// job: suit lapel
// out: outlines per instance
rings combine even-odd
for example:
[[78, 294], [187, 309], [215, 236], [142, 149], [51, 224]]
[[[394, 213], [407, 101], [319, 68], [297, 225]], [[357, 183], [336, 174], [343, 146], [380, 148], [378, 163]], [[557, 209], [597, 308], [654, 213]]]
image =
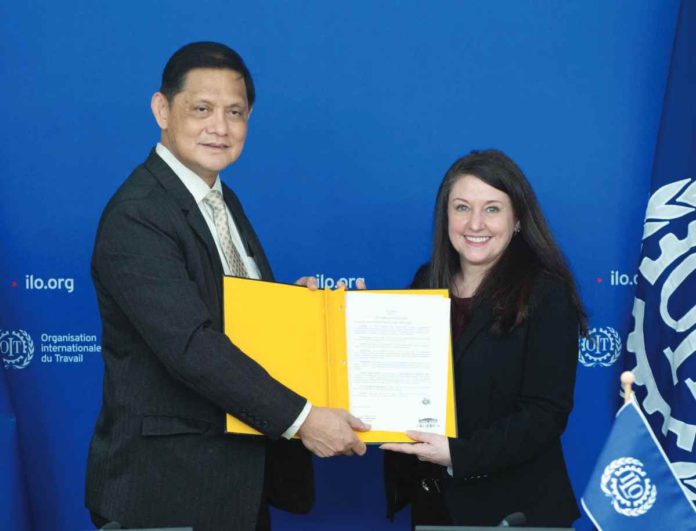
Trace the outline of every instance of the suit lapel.
[[[173, 171], [159, 156], [153, 148], [144, 165], [159, 181], [181, 208], [191, 228], [204, 244], [216, 278], [222, 278], [224, 271], [216, 246], [207, 224], [195, 202], [193, 197]], [[223, 197], [239, 230], [247, 254], [254, 258], [261, 274], [261, 278], [265, 280], [274, 280], [273, 274], [265, 254], [255, 233], [242, 208], [241, 204], [235, 194], [223, 183]]]
[[207, 224], [204, 219], [193, 197], [173, 171], [157, 154], [154, 148], [145, 163], [146, 168], [153, 174], [181, 208], [191, 228], [204, 244], [216, 278], [221, 278], [224, 273], [216, 246]]
[[476, 336], [485, 328], [490, 325], [493, 318], [493, 313], [489, 305], [484, 303], [473, 311], [471, 320], [464, 330], [461, 336], [454, 343], [454, 360], [455, 366], [461, 359], [464, 352]]

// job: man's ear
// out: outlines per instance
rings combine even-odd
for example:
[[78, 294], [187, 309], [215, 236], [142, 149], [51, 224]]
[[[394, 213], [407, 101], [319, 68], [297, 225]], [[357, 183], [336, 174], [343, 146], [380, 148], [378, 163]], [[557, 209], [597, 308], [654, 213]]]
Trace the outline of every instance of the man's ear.
[[152, 96], [151, 103], [151, 110], [160, 129], [166, 130], [168, 125], [169, 111], [169, 103], [166, 97], [161, 92], [157, 92]]

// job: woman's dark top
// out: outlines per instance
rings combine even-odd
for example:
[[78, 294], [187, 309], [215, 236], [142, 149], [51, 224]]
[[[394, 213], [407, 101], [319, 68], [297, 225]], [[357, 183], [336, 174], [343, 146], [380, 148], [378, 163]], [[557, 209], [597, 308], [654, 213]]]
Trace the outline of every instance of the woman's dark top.
[[[510, 513], [523, 512], [531, 526], [569, 526], [579, 515], [562, 454], [560, 439], [571, 410], [577, 361], [578, 317], [568, 291], [560, 281], [542, 275], [530, 298], [529, 312], [526, 321], [509, 332], [497, 335], [492, 331], [493, 313], [483, 302], [471, 308], [471, 302], [452, 301], [453, 362], [457, 411], [458, 438], [449, 438], [453, 469], [453, 477], [441, 466], [421, 462], [410, 456], [385, 451], [385, 482], [389, 517], [409, 503], [413, 504], [412, 523], [417, 524], [496, 525]], [[422, 269], [416, 276], [412, 288], [423, 288], [427, 270]]]
[[472, 298], [462, 298], [450, 296], [451, 304], [451, 333], [452, 341], [455, 342], [459, 339], [470, 319]]

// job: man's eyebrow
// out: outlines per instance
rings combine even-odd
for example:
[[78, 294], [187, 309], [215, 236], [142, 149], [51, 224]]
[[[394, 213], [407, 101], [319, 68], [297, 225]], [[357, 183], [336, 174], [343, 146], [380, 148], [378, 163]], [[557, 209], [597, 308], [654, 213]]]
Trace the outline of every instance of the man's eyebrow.
[[[190, 105], [204, 103], [210, 105], [216, 105], [216, 102], [206, 96], [197, 96], [199, 97], [194, 97], [189, 100]], [[241, 99], [224, 106], [225, 108], [238, 107], [245, 107], [249, 106]]]

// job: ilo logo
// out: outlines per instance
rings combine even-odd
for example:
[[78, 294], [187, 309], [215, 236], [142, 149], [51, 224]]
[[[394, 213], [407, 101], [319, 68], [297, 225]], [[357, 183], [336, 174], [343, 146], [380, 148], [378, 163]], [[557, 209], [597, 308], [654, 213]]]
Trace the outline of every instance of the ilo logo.
[[593, 367], [597, 366], [606, 367], [613, 365], [621, 354], [622, 344], [618, 331], [611, 327], [590, 328], [587, 337], [579, 338], [579, 360], [585, 367]]
[[34, 354], [34, 344], [30, 335], [25, 330], [5, 330], [0, 332], [0, 354], [5, 368], [23, 369], [28, 366], [32, 359]]
[[612, 499], [612, 506], [620, 514], [630, 517], [637, 517], [643, 515], [654, 505], [657, 495], [657, 489], [648, 476], [641, 461], [632, 457], [622, 457], [612, 461], [604, 470], [601, 479], [601, 487], [604, 494]]

